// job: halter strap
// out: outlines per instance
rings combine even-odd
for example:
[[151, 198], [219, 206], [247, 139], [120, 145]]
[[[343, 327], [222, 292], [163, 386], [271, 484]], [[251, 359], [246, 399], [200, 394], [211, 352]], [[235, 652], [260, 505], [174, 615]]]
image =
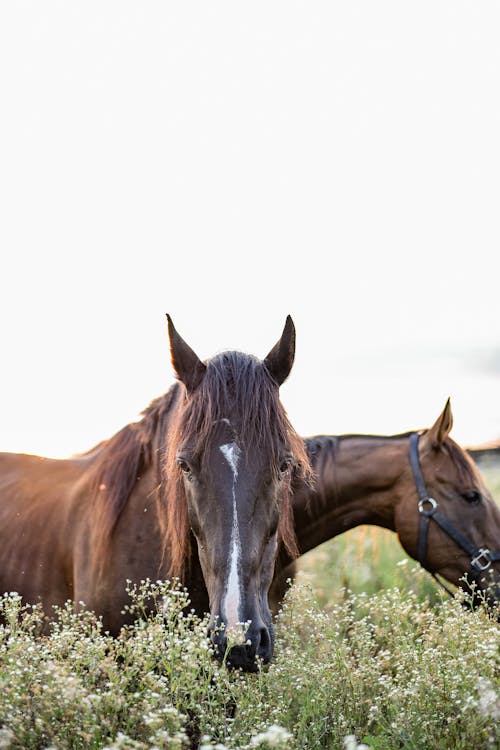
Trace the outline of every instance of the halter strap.
[[418, 495], [421, 502], [423, 502], [429, 499], [425, 482], [422, 472], [419, 459], [418, 446], [420, 437], [419, 433], [412, 433], [409, 438], [409, 456]]
[[417, 491], [419, 499], [420, 520], [419, 525], [417, 558], [422, 566], [427, 567], [427, 544], [430, 519], [435, 512], [437, 507], [437, 503], [434, 499], [429, 497], [419, 461], [418, 447], [420, 435], [414, 432], [410, 436], [409, 454], [410, 462]]
[[[430, 570], [427, 563], [427, 544], [430, 519], [433, 519], [446, 534], [461, 548], [470, 556], [473, 577], [476, 577], [489, 568], [492, 562], [500, 561], [500, 551], [493, 551], [482, 547], [478, 548], [470, 542], [468, 538], [455, 528], [451, 522], [438, 511], [438, 502], [428, 494], [419, 459], [418, 447], [420, 435], [416, 433], [412, 433], [409, 438], [409, 458], [419, 499], [418, 507], [420, 516], [417, 550], [417, 558], [421, 565]], [[434, 572], [430, 571], [444, 589], [451, 593], [436, 577]]]

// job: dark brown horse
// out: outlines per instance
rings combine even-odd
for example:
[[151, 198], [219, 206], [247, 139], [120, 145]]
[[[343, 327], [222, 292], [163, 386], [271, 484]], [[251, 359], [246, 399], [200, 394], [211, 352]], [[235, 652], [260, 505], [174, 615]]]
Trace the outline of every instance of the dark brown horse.
[[[203, 363], [179, 335], [168, 318], [172, 362], [179, 382], [146, 409], [142, 418], [86, 454], [66, 460], [51, 460], [29, 455], [2, 454], [0, 458], [0, 591], [18, 591], [27, 602], [41, 602], [46, 612], [70, 599], [100, 614], [107, 630], [116, 634], [129, 616], [122, 614], [127, 601], [126, 582], [179, 576], [190, 592], [193, 607], [200, 614], [210, 611], [212, 636], [221, 656], [226, 652], [228, 630], [243, 641], [229, 650], [228, 663], [250, 671], [256, 669], [256, 657], [269, 662], [273, 651], [272, 621], [267, 599], [279, 543], [294, 555], [294, 537], [291, 510], [291, 469], [306, 477], [310, 469], [304, 444], [292, 428], [279, 399], [278, 390], [293, 365], [296, 330], [288, 317], [282, 336], [264, 360], [236, 352], [225, 352]], [[245, 633], [238, 623], [250, 623]]]
[[[428, 570], [459, 586], [465, 586], [464, 575], [476, 586], [476, 603], [484, 592], [492, 602], [500, 600], [500, 509], [492, 498], [476, 466], [464, 450], [448, 436], [453, 422], [449, 400], [436, 423], [418, 438], [416, 432], [387, 437], [370, 435], [316, 436], [305, 441], [316, 478], [314, 490], [296, 480], [293, 501], [294, 522], [299, 553], [303, 554], [324, 542], [360, 524], [373, 524], [395, 531], [404, 549]], [[295, 573], [295, 564], [283, 549], [270, 596], [275, 610], [284, 592], [286, 579]], [[413, 468], [410, 459], [410, 444], [413, 455]]]

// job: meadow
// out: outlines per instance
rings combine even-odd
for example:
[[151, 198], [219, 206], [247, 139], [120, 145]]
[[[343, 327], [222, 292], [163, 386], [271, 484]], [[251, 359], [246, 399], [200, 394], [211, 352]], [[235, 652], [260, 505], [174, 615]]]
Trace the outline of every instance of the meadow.
[[[3, 597], [0, 604], [4, 622], [0, 627], [0, 748], [60, 750], [72, 749], [147, 750], [170, 748], [232, 749], [277, 748], [351, 750], [367, 747], [383, 750], [486, 749], [500, 746], [500, 658], [498, 621], [484, 608], [470, 612], [464, 594], [449, 598], [415, 562], [408, 559], [392, 533], [361, 526], [302, 558], [297, 583], [290, 590], [276, 624], [275, 659], [256, 675], [229, 671], [213, 658], [205, 636], [207, 623], [190, 614], [186, 592], [166, 582], [149, 583], [131, 592], [138, 621], [115, 640], [104, 632], [98, 619], [90, 613], [74, 615], [69, 606], [61, 611], [49, 635], [41, 635], [42, 617], [38, 608], [24, 609], [15, 593]], [[484, 471], [489, 487], [500, 498], [500, 472], [494, 467]], [[146, 617], [145, 600], [154, 597], [157, 613]]]

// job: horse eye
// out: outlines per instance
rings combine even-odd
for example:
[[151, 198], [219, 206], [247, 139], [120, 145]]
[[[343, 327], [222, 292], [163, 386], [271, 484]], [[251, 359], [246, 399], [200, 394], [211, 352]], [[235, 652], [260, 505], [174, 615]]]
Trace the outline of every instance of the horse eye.
[[180, 458], [179, 457], [176, 461], [177, 464], [183, 473], [187, 475], [191, 474], [191, 469], [189, 465], [184, 459]]
[[481, 495], [478, 491], [472, 490], [464, 493], [463, 492], [463, 497], [469, 504], [473, 505], [477, 505], [481, 500]]
[[280, 464], [279, 469], [280, 478], [284, 478], [289, 471], [291, 467], [293, 462], [291, 457], [286, 457], [286, 458], [282, 460]]

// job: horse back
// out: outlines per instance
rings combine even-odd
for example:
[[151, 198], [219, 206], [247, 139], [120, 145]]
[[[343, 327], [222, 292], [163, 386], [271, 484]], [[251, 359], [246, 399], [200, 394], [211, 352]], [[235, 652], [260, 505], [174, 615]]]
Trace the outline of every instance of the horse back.
[[38, 603], [62, 604], [72, 596], [72, 548], [78, 526], [82, 519], [82, 514], [78, 512], [75, 490], [85, 473], [87, 461], [80, 459], [58, 460], [23, 454], [0, 453], [0, 592], [17, 591], [27, 602]]

